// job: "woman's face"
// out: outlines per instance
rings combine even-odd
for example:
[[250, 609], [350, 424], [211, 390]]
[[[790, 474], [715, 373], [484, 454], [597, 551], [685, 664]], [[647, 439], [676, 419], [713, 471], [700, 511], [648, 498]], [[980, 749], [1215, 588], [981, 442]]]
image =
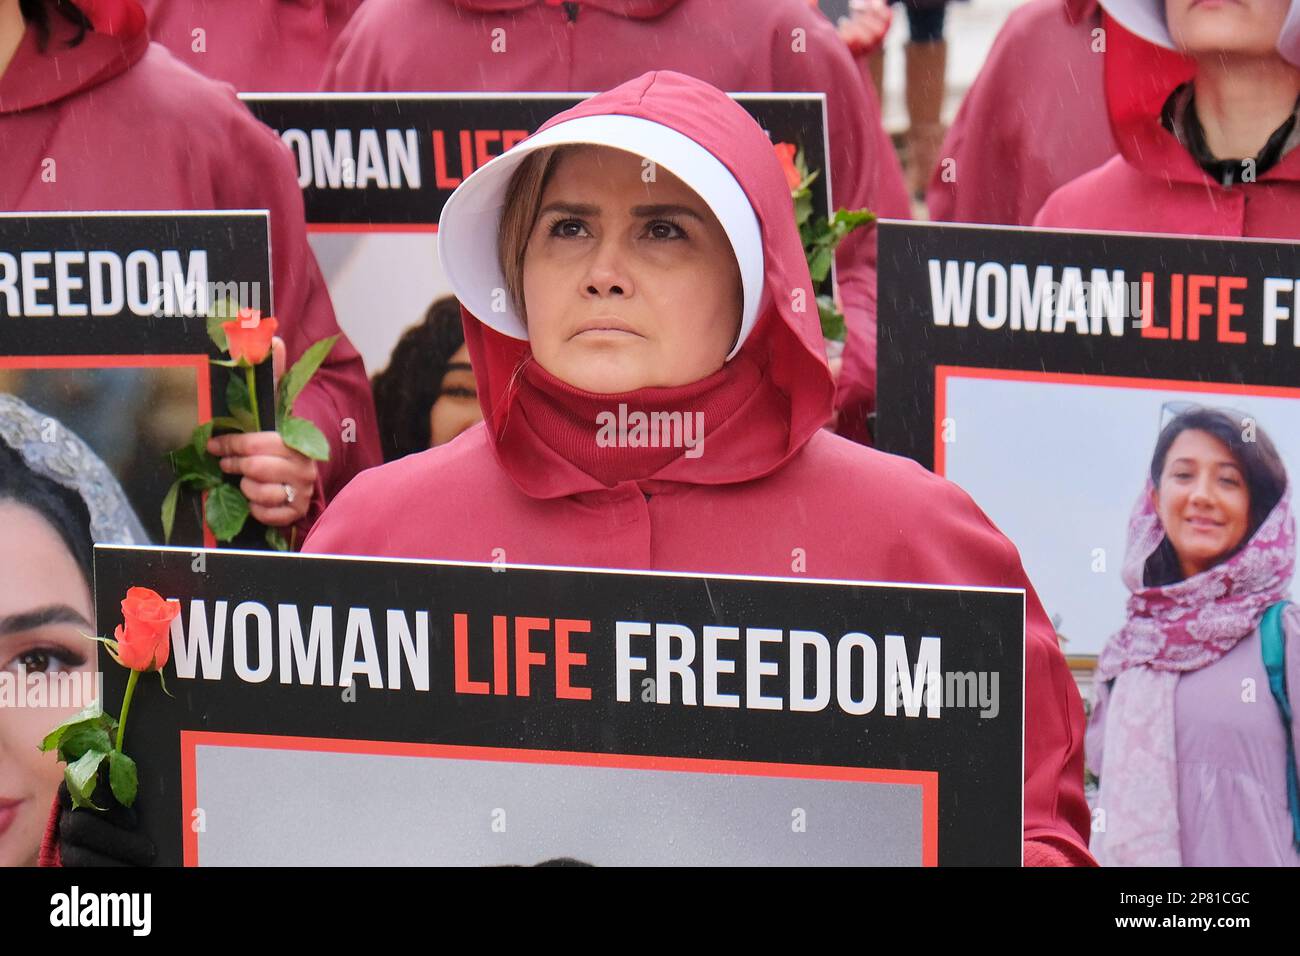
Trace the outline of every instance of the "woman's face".
[[1166, 0], [1165, 6], [1167, 26], [1176, 47], [1192, 56], [1228, 53], [1253, 57], [1276, 56], [1277, 41], [1290, 5], [1290, 0]]
[[699, 381], [720, 369], [738, 334], [742, 304], [739, 269], [726, 233], [707, 205], [675, 176], [628, 152], [602, 147], [584, 147], [562, 154], [543, 193], [539, 216], [526, 245], [523, 280], [529, 339], [533, 355], [546, 371], [577, 388], [598, 393], [623, 392], [650, 386], [673, 386]]
[[430, 447], [448, 442], [483, 418], [477, 397], [477, 387], [470, 363], [467, 345], [462, 345], [451, 357], [441, 383], [439, 396], [430, 409]]
[[[0, 866], [34, 865], [54, 795], [63, 776], [54, 752], [42, 753], [36, 748], [48, 732], [91, 702], [79, 698], [86, 683], [81, 676], [96, 669], [94, 644], [79, 633], [93, 634], [91, 594], [81, 570], [56, 531], [34, 510], [9, 500], [0, 502], [0, 630], [0, 672], [27, 704], [40, 703], [28, 690], [38, 681], [56, 693], [45, 693], [46, 706], [0, 706]], [[54, 674], [76, 675], [70, 682], [67, 677], [49, 681]], [[50, 706], [51, 702], [72, 702], [67, 706]]]
[[1241, 466], [1226, 445], [1218, 438], [1202, 430], [1188, 429], [1179, 434], [1168, 450], [1159, 484], [1154, 493], [1153, 500], [1158, 516], [1187, 576], [1202, 572], [1223, 560], [1244, 541], [1249, 526], [1250, 494]]

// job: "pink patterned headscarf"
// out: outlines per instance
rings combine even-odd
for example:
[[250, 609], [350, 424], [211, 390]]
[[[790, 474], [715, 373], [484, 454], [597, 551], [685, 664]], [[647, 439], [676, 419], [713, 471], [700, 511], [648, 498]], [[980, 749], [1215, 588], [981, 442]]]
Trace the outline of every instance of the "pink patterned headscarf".
[[1149, 480], [1130, 517], [1123, 580], [1130, 591], [1125, 625], [1104, 645], [1095, 675], [1098, 683], [1114, 679], [1107, 705], [1103, 741], [1104, 762], [1098, 805], [1106, 811], [1105, 837], [1093, 848], [1103, 865], [1181, 866], [1175, 738], [1174, 694], [1180, 674], [1212, 664], [1255, 630], [1266, 608], [1287, 598], [1295, 562], [1295, 527], [1290, 507], [1291, 485], [1245, 545], [1229, 559], [1181, 581], [1163, 586], [1144, 586], [1145, 561], [1161, 544], [1166, 534], [1152, 503], [1153, 485]]

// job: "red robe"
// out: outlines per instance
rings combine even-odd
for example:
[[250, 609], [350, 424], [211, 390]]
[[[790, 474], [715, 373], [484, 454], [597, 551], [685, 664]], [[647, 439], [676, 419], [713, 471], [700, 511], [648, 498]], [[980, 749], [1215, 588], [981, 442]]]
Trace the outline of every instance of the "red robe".
[[[897, 157], [880, 121], [879, 107], [835, 30], [821, 13], [802, 0], [590, 0], [567, 5], [578, 10], [572, 21], [554, 0], [368, 0], [349, 24], [337, 46], [322, 88], [337, 91], [601, 91], [652, 69], [674, 70], [699, 77], [728, 92], [799, 91], [826, 92], [834, 205], [870, 209], [885, 218], [910, 218], [910, 207]], [[874, 406], [876, 370], [875, 230], [860, 230], [844, 241], [837, 252], [837, 271], [847, 327], [846, 348], [836, 404], [841, 410], [841, 432], [866, 441], [865, 413]], [[505, 51], [493, 53], [494, 31], [502, 30]]]
[[1045, 227], [1240, 237], [1300, 239], [1300, 149], [1293, 149], [1255, 180], [1224, 188], [1199, 166], [1193, 157], [1160, 122], [1161, 108], [1174, 89], [1194, 75], [1195, 64], [1189, 59], [1135, 37], [1107, 17], [1108, 44], [1105, 59], [1106, 98], [1111, 125], [1121, 153], [1101, 167], [1083, 175], [1052, 193], [1033, 223]]
[[[291, 365], [313, 342], [340, 332], [321, 272], [307, 241], [302, 199], [291, 154], [272, 132], [253, 118], [229, 88], [180, 65], [163, 47], [149, 43], [142, 22], [116, 36], [91, 31], [75, 48], [65, 45], [74, 28], [56, 13], [50, 19], [52, 34], [44, 53], [38, 50], [35, 30], [28, 29], [0, 84], [0, 209], [17, 211], [270, 209], [275, 311]], [[361, 357], [344, 336], [295, 404], [295, 414], [312, 419], [330, 440], [331, 460], [318, 465], [319, 477], [311, 508], [299, 526], [305, 533], [331, 497], [358, 471], [382, 461], [373, 404]], [[55, 160], [53, 182], [41, 176], [45, 159]], [[354, 441], [346, 441], [346, 420], [355, 422]]]
[[[362, 473], [330, 506], [303, 547], [308, 552], [490, 562], [502, 552], [509, 563], [791, 577], [792, 559], [802, 554], [808, 577], [1026, 588], [1027, 595], [1024, 833], [1029, 861], [1088, 862], [1089, 814], [1082, 779], [1083, 704], [1050, 624], [1025, 575], [1016, 550], [961, 489], [907, 459], [875, 451], [821, 429], [834, 395], [816, 312], [794, 310], [789, 289], [811, 290], [784, 177], [760, 129], [718, 91], [678, 73], [648, 73], [549, 121], [613, 112], [641, 116], [673, 127], [710, 150], [736, 176], [761, 222], [768, 305], [736, 357], [702, 384], [606, 396], [580, 392], [535, 371], [514, 374], [528, 353], [528, 343], [505, 337], [462, 312], [485, 420], [447, 444]], [[592, 435], [596, 409], [621, 401], [701, 409], [706, 421], [704, 452], [693, 459], [673, 449], [603, 449]]]
[[1029, 225], [1044, 201], [1055, 189], [1106, 161], [1117, 152], [1104, 109], [1101, 54], [1093, 50], [1101, 20], [1096, 0], [1034, 0], [1012, 11], [999, 33], [976, 80], [967, 93], [939, 154], [955, 162], [950, 168], [940, 164], [931, 178], [926, 198], [931, 218], [937, 221]]
[[[282, 92], [315, 91], [319, 86], [331, 47], [362, 0], [141, 0], [148, 14], [150, 38], [166, 47], [178, 60], [210, 77], [230, 83], [239, 91]], [[201, 51], [193, 31], [203, 29]]]

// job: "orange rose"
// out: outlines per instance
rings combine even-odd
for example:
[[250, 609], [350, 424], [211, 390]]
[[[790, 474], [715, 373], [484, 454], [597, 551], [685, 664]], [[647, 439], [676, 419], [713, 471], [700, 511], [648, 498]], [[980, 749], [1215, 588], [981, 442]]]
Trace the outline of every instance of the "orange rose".
[[112, 656], [120, 664], [134, 671], [148, 671], [161, 670], [169, 658], [170, 646], [170, 624], [179, 612], [179, 605], [166, 601], [156, 592], [148, 588], [131, 587], [121, 605], [125, 623], [115, 629], [116, 651]]
[[227, 338], [228, 350], [232, 360], [252, 366], [259, 364], [265, 360], [271, 349], [272, 339], [277, 329], [278, 321], [272, 316], [262, 317], [259, 310], [240, 308], [237, 319], [221, 323]]
[[795, 164], [795, 158], [798, 148], [793, 144], [783, 142], [774, 144], [774, 149], [784, 171], [789, 188], [793, 191], [799, 188], [803, 178], [800, 174]]

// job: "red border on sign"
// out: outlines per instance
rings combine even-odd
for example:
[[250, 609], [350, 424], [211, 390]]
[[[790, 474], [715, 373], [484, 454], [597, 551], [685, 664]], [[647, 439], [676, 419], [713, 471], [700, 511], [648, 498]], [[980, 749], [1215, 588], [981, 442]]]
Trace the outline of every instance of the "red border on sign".
[[1224, 393], [1259, 397], [1300, 398], [1300, 388], [1276, 386], [1099, 375], [997, 369], [943, 365], [935, 366], [934, 473], [945, 477], [946, 463], [945, 444], [942, 440], [942, 422], [947, 417], [946, 390], [948, 379], [955, 378], [1080, 385], [1099, 387], [1215, 393]]
[[[17, 369], [71, 369], [192, 367], [196, 372], [197, 408], [197, 420], [200, 425], [212, 419], [211, 374], [208, 356], [199, 354], [159, 354], [151, 355], [113, 354], [109, 355], [48, 355], [0, 356], [0, 368]], [[204, 547], [216, 548], [216, 540], [205, 521], [203, 525]]]
[[448, 745], [182, 730], [180, 734], [183, 838], [183, 865], [189, 867], [198, 866], [198, 834], [188, 823], [197, 807], [196, 748], [203, 745], [265, 749], [399, 756], [685, 772], [913, 785], [922, 788], [922, 866], [937, 867], [939, 773], [932, 771], [915, 771], [673, 757]]

